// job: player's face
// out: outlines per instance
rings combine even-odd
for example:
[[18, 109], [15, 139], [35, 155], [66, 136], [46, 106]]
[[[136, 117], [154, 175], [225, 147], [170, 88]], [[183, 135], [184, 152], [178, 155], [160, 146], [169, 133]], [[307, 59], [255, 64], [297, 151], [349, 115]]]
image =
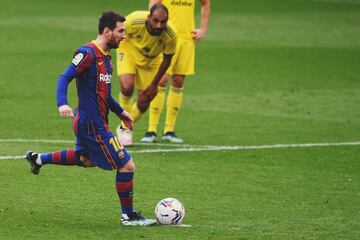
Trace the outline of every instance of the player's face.
[[117, 22], [116, 26], [111, 32], [110, 30], [109, 37], [108, 44], [107, 44], [110, 49], [118, 48], [121, 41], [126, 38], [125, 31], [125, 24], [122, 22]]
[[168, 17], [165, 11], [160, 9], [159, 10], [155, 10], [152, 16], [148, 16], [147, 23], [148, 21], [149, 32], [153, 35], [159, 35], [165, 30], [167, 25]]

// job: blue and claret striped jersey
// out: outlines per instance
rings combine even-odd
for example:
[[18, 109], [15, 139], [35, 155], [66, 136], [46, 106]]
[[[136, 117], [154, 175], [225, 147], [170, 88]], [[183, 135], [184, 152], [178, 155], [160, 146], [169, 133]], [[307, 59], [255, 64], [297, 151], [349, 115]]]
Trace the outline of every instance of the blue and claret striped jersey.
[[76, 78], [78, 101], [78, 105], [75, 114], [74, 124], [85, 124], [91, 121], [96, 124], [104, 125], [109, 132], [108, 117], [109, 109], [117, 115], [119, 116], [123, 111], [122, 107], [111, 97], [111, 86], [112, 66], [110, 53], [106, 52], [98, 46], [97, 46], [94, 41], [80, 47], [74, 54], [73, 60], [70, 65], [58, 79], [57, 96], [57, 103], [58, 107], [68, 104], [67, 97], [67, 91], [68, 85], [74, 77]]

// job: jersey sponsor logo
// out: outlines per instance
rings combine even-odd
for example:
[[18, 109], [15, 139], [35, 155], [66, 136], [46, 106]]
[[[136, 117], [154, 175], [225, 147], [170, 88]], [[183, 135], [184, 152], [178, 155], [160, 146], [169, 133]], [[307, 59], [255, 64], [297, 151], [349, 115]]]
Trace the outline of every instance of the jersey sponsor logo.
[[98, 62], [98, 64], [99, 66], [103, 64], [105, 62]]
[[105, 84], [109, 84], [111, 83], [111, 79], [112, 75], [110, 74], [102, 74], [102, 72], [99, 76], [100, 81], [107, 83]]
[[193, 3], [189, 1], [183, 0], [174, 0], [169, 4], [176, 6], [186, 6], [191, 7]]
[[72, 61], [73, 64], [77, 66], [82, 60], [84, 56], [83, 53], [77, 53], [79, 54], [75, 55]]

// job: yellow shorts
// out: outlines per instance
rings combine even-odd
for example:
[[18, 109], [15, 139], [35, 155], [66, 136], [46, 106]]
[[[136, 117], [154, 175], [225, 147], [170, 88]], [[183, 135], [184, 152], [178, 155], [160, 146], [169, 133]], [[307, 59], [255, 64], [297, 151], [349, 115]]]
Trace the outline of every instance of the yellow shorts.
[[193, 41], [185, 40], [178, 39], [176, 49], [175, 55], [173, 56], [171, 64], [168, 70], [167, 69], [167, 74], [171, 75], [175, 74], [182, 75], [192, 75], [196, 72], [194, 71], [195, 65], [195, 42]]
[[120, 45], [120, 47], [116, 51], [117, 72], [118, 76], [125, 74], [131, 74], [135, 75], [135, 85], [138, 90], [142, 91], [146, 89], [153, 80], [155, 76], [159, 69], [161, 59], [154, 60], [143, 66], [138, 65], [136, 62], [130, 51]]

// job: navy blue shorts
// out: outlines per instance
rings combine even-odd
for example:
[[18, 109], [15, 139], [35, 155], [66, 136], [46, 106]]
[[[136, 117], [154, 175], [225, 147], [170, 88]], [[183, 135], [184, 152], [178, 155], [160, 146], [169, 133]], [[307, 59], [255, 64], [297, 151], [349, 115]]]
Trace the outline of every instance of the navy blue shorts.
[[77, 126], [75, 152], [86, 156], [90, 159], [93, 164], [103, 169], [107, 170], [111, 170], [123, 167], [131, 158], [130, 154], [126, 150], [119, 142], [117, 138], [103, 126], [95, 125], [97, 124], [86, 124]]

